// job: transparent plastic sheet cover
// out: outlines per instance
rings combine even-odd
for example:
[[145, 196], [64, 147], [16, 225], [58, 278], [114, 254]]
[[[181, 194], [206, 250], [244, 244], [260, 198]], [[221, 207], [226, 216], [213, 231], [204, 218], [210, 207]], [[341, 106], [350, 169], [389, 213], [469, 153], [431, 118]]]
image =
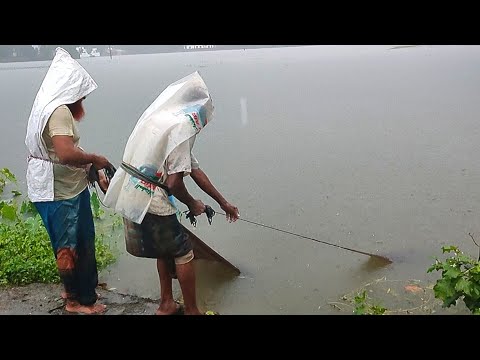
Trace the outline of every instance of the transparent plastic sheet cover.
[[[207, 88], [202, 78], [197, 71], [168, 86], [145, 111], [140, 117], [127, 142], [122, 160], [131, 165], [141, 172], [153, 177], [157, 175], [158, 170], [175, 147], [201, 131], [211, 119], [213, 114], [213, 107], [211, 98]], [[154, 192], [158, 190], [154, 186], [126, 173], [119, 165], [118, 169], [112, 179], [104, 199], [105, 205], [113, 209], [128, 219], [138, 224], [141, 223], [150, 205]]]
[[31, 201], [50, 201], [54, 199], [53, 188], [53, 167], [52, 163], [41, 159], [48, 159], [48, 153], [41, 135], [50, 116], [57, 107], [61, 105], [73, 103], [88, 95], [97, 88], [97, 84], [84, 68], [62, 48], [58, 47], [54, 57], [37, 94], [29, 117], [25, 142], [28, 152], [34, 158], [29, 158], [27, 169], [27, 176], [28, 194]]

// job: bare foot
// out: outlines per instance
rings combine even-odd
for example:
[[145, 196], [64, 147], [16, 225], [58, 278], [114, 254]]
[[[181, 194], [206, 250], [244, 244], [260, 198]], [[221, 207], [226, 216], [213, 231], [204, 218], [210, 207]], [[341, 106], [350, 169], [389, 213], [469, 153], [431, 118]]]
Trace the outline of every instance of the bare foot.
[[161, 304], [157, 310], [155, 314], [156, 315], [174, 315], [178, 314], [182, 310], [182, 306], [179, 304], [175, 302], [171, 302], [167, 304]]
[[65, 309], [66, 311], [74, 313], [91, 314], [98, 314], [103, 313], [106, 309], [106, 305], [98, 303], [88, 306], [82, 305], [75, 301], [73, 301], [67, 300], [67, 303]]

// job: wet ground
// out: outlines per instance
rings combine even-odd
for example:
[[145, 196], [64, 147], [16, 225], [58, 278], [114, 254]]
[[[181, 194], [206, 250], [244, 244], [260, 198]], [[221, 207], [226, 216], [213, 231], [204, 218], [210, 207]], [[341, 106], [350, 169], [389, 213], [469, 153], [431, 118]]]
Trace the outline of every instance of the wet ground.
[[[331, 308], [332, 314], [345, 315], [356, 314], [363, 307], [365, 315], [470, 315], [469, 311], [461, 301], [449, 308], [443, 308], [441, 302], [435, 298], [433, 290], [434, 285], [413, 279], [405, 280], [390, 280], [384, 277], [365, 284], [344, 295], [337, 301], [328, 301], [319, 307], [324, 308]], [[59, 284], [31, 284], [26, 286], [0, 288], [0, 315], [73, 315], [64, 310], [64, 300], [59, 296], [63, 287]], [[103, 315], [154, 315], [158, 305], [158, 300], [151, 299], [120, 293], [106, 284], [96, 289], [100, 296], [101, 302], [107, 305], [107, 310]], [[359, 302], [358, 297], [364, 295], [364, 300]], [[374, 308], [382, 313], [373, 313]]]
[[[30, 285], [18, 287], [6, 287], [0, 288], [0, 315], [71, 315], [64, 310], [64, 300], [60, 297], [62, 286], [58, 284], [30, 284]], [[158, 302], [154, 300], [123, 294], [105, 289], [99, 288], [97, 290], [101, 298], [101, 302], [107, 305], [107, 310], [104, 315], [153, 315], [158, 307]]]

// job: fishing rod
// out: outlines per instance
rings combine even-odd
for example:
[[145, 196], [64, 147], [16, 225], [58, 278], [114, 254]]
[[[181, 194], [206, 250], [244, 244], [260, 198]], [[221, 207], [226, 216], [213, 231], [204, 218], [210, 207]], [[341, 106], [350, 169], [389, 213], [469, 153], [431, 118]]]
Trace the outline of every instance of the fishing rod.
[[[292, 232], [256, 222], [247, 219], [239, 218], [239, 220], [258, 226], [270, 229], [309, 240], [360, 254], [366, 255], [379, 261], [386, 266], [393, 262], [387, 257], [358, 250], [320, 240]], [[96, 191], [95, 182], [99, 183], [98, 169], [92, 164], [89, 173], [89, 178]], [[209, 223], [211, 226], [213, 217], [217, 213], [221, 215], [225, 215], [227, 214], [215, 210], [206, 204], [205, 211]], [[102, 169], [109, 180], [111, 180], [116, 170], [112, 164], [108, 164], [108, 166]], [[122, 168], [129, 173], [133, 171], [131, 175], [144, 177], [145, 175], [140, 173], [134, 168], [130, 166], [124, 167], [129, 164], [122, 163]], [[183, 212], [195, 228], [197, 221], [195, 217], [189, 210]], [[150, 179], [146, 178], [146, 180], [158, 186], [158, 182], [154, 182]], [[100, 189], [105, 193], [104, 189]]]
[[[238, 220], [255, 225], [270, 229], [284, 233], [302, 238], [342, 249], [349, 251], [366, 255], [379, 260], [386, 265], [387, 265], [393, 262], [387, 257], [358, 250], [327, 242], [292, 232], [281, 229], [242, 218], [239, 218]], [[211, 206], [206, 205], [205, 211], [208, 220], [211, 225], [214, 214], [227, 215], [219, 211], [216, 211], [210, 207]], [[196, 220], [194, 216], [188, 211], [184, 211], [187, 217], [190, 221], [193, 226], [196, 226]]]

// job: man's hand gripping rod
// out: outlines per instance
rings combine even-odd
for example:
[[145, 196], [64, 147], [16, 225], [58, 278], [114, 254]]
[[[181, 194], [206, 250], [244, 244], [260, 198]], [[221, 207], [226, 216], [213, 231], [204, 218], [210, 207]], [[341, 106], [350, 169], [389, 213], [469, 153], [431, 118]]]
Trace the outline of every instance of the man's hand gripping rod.
[[[212, 220], [214, 215], [215, 215], [215, 211], [208, 205], [206, 205], [205, 208], [205, 213], [207, 216], [208, 221], [210, 225], [212, 224]], [[197, 221], [195, 217], [189, 210], [183, 212], [186, 214], [186, 218], [188, 218], [193, 226], [196, 227]]]

